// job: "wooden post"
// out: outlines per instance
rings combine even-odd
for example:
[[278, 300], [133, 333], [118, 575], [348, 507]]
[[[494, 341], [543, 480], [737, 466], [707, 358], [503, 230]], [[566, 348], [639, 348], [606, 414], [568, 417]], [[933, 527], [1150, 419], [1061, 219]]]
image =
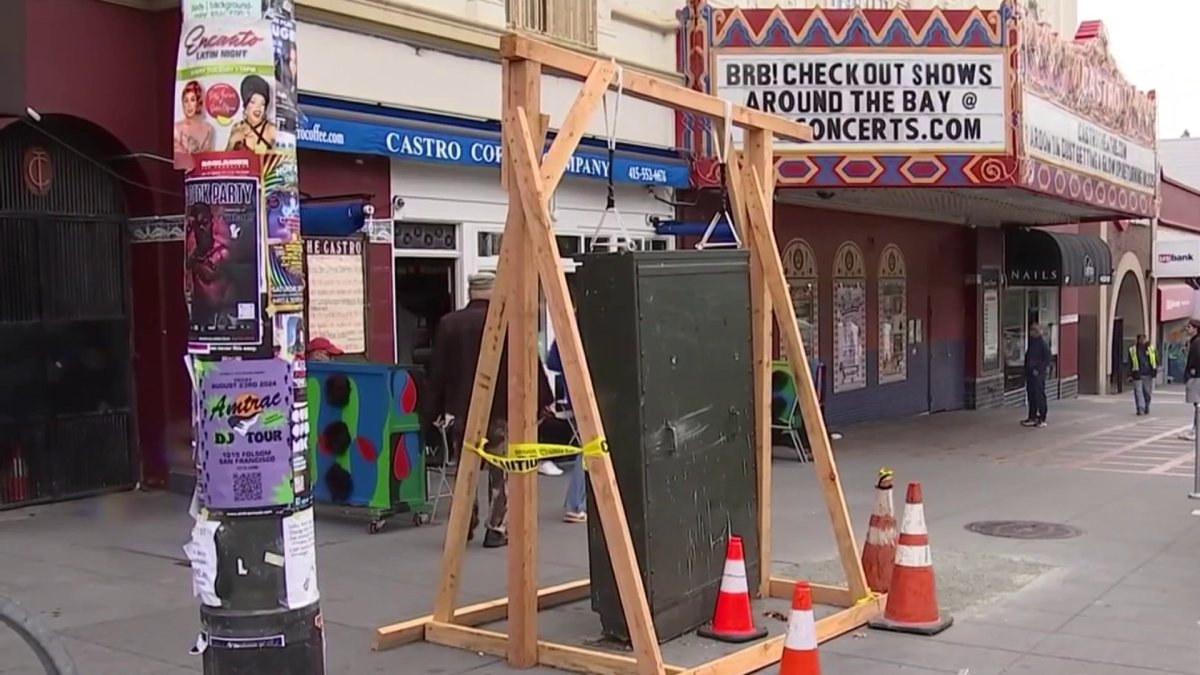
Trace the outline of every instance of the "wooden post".
[[[549, 195], [542, 177], [527, 113], [518, 108], [514, 119], [507, 120], [506, 135], [509, 147], [516, 151], [510, 159], [518, 183], [534, 252], [533, 258], [546, 295], [548, 310], [553, 324], [581, 438], [586, 446], [604, 439], [604, 430], [600, 419], [591, 378], [557, 249], [548, 205]], [[664, 666], [630, 534], [627, 520], [610, 458], [607, 453], [588, 455], [585, 460], [629, 631], [639, 675], [663, 675]]]
[[[508, 475], [509, 535], [507, 574], [509, 599], [507, 661], [515, 668], [532, 668], [538, 663], [537, 588], [537, 543], [538, 537], [537, 472]], [[508, 317], [508, 439], [511, 444], [537, 442], [538, 387], [537, 318], [538, 283], [536, 272], [530, 265], [516, 265], [505, 270], [510, 275]], [[540, 64], [525, 60], [505, 60], [502, 65], [507, 81], [503, 106], [507, 121], [513, 109], [540, 110]], [[512, 180], [508, 179], [509, 210], [504, 237], [514, 239], [510, 254], [527, 261], [533, 254], [525, 224], [518, 181]], [[538, 117], [533, 132], [536, 147], [544, 147], [545, 129]], [[504, 157], [512, 156], [511, 148], [505, 148]]]
[[[761, 258], [765, 256], [779, 256], [777, 251], [765, 251], [750, 244], [753, 240], [743, 213], [738, 215], [742, 223], [741, 239], [749, 245], [751, 257], [750, 282], [752, 322], [752, 359], [754, 366], [753, 402], [755, 413], [754, 436], [758, 471], [759, 553], [761, 568], [758, 591], [759, 597], [769, 597], [771, 564], [772, 475], [771, 388], [772, 313], [770, 296], [765, 286]], [[775, 184], [773, 153], [773, 135], [769, 131], [751, 130], [746, 133], [744, 152], [755, 173], [760, 176], [769, 197], [773, 196]], [[773, 208], [768, 208], [766, 227], [772, 227]], [[773, 197], [767, 203], [773, 205]]]
[[[489, 307], [479, 359], [476, 368], [468, 419], [455, 424], [465, 424], [464, 439], [478, 439], [485, 434], [494, 395], [494, 385], [507, 326], [507, 281], [518, 262], [513, 246], [520, 240], [504, 236], [497, 264], [497, 282]], [[444, 546], [438, 591], [435, 597], [433, 617], [438, 622], [453, 622], [471, 512], [476, 495], [481, 458], [473, 452], [463, 452], [456, 478], [454, 493]], [[567, 165], [615, 73], [614, 63], [601, 61], [594, 64], [576, 101], [568, 113], [545, 157], [541, 171], [547, 189], [551, 195], [561, 180]], [[513, 231], [514, 218], [525, 218], [522, 209], [510, 209], [506, 217], [505, 232]], [[506, 188], [511, 182], [508, 161], [502, 163], [502, 178]], [[548, 117], [539, 115], [540, 128], [548, 129]]]

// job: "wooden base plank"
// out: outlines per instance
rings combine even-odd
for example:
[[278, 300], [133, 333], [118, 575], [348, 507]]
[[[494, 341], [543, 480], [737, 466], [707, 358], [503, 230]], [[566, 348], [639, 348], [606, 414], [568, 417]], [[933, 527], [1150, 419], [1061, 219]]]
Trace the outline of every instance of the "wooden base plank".
[[[430, 615], [377, 628], [373, 646], [374, 651], [383, 651], [419, 641], [425, 637], [425, 627], [435, 619]], [[509, 602], [507, 597], [467, 606], [454, 610], [454, 622], [459, 625], [476, 626], [507, 619]], [[590, 592], [590, 580], [584, 579], [539, 589], [537, 599], [539, 611], [589, 598]]]
[[[685, 671], [681, 675], [746, 675], [768, 667], [780, 661], [786, 635], [778, 635], [702, 665]], [[816, 622], [816, 630], [819, 644], [828, 641], [862, 626], [882, 612], [886, 596], [876, 596], [867, 602], [835, 613]]]
[[[565, 671], [595, 675], [632, 675], [637, 672], [638, 664], [632, 656], [539, 640], [538, 645], [538, 665]], [[502, 658], [507, 654], [508, 634], [501, 632], [433, 621], [425, 626], [425, 640], [433, 644], [472, 651]], [[684, 672], [686, 668], [675, 666], [665, 666], [666, 675], [677, 675]]]
[[[848, 588], [821, 584], [810, 584], [813, 604], [845, 608], [855, 605], [857, 601], [852, 596]], [[769, 597], [791, 601], [796, 581], [779, 577], [770, 577]]]

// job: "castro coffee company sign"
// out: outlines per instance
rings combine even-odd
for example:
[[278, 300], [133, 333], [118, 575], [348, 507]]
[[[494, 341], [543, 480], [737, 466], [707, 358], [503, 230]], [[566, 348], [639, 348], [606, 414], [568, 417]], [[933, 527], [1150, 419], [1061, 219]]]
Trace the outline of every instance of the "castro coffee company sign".
[[716, 53], [714, 94], [733, 102], [809, 124], [813, 130], [813, 144], [799, 145], [777, 141], [776, 149], [810, 152], [841, 152], [871, 149], [896, 152], [1005, 152], [1007, 145], [1004, 54], [973, 49], [972, 53], [879, 52], [798, 53], [793, 51], [758, 50], [754, 53]]

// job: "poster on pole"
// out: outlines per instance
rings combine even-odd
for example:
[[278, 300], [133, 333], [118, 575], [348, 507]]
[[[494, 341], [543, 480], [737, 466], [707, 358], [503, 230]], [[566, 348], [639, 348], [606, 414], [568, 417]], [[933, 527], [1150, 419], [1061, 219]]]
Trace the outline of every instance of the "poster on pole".
[[290, 365], [279, 359], [262, 360], [233, 360], [214, 363], [201, 382], [201, 400], [202, 414], [199, 427], [206, 486], [205, 507], [218, 510], [240, 510], [269, 509], [289, 506], [293, 504], [291, 433], [292, 392], [290, 385]]
[[182, 0], [182, 13], [185, 20], [222, 19], [222, 18], [257, 19], [263, 17], [264, 0]]
[[189, 351], [196, 353], [255, 351], [263, 342], [262, 299], [264, 292], [260, 271], [263, 252], [258, 157], [244, 152], [200, 155], [185, 181], [185, 292], [189, 308]]
[[307, 607], [318, 601], [316, 545], [313, 509], [309, 508], [292, 514], [282, 520], [286, 598], [286, 604], [289, 609], [298, 609]]
[[184, 22], [177, 56], [173, 140], [174, 165], [178, 169], [189, 170], [198, 153], [249, 150], [261, 154], [273, 148], [277, 131], [274, 93], [275, 59], [270, 20], [261, 18], [261, 7], [258, 19], [230, 18], [188, 20]]

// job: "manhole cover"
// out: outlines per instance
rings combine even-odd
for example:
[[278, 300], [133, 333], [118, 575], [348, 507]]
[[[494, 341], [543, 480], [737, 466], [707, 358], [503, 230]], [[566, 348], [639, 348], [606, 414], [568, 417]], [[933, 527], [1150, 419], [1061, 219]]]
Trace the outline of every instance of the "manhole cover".
[[1067, 539], [1077, 537], [1083, 534], [1082, 530], [1065, 524], [1034, 521], [980, 521], [968, 524], [964, 529], [981, 535], [1017, 539], [1040, 540]]

